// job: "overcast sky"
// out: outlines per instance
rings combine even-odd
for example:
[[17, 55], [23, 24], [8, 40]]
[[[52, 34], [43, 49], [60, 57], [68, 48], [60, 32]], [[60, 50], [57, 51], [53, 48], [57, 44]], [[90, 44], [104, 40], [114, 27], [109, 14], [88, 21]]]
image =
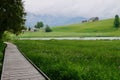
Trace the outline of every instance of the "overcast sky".
[[91, 17], [97, 16], [103, 18], [109, 18], [114, 17], [115, 14], [118, 14], [119, 16], [120, 12], [120, 0], [23, 0], [25, 1], [24, 5], [25, 3], [25, 8], [27, 12], [29, 12], [42, 15], [50, 15], [57, 16], [59, 15], [71, 17], [69, 16], [79, 16], [88, 18]]

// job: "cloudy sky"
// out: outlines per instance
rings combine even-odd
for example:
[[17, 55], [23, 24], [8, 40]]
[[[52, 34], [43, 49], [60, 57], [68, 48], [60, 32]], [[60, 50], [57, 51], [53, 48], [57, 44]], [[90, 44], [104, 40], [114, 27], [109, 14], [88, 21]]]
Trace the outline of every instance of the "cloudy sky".
[[120, 14], [120, 0], [23, 0], [25, 1], [24, 5], [25, 3], [25, 9], [28, 13], [29, 12], [36, 14], [45, 15], [62, 16], [63, 16], [71, 17], [69, 16], [77, 17], [75, 16], [85, 17], [87, 18], [97, 16], [103, 18], [109, 18], [114, 17], [115, 14]]

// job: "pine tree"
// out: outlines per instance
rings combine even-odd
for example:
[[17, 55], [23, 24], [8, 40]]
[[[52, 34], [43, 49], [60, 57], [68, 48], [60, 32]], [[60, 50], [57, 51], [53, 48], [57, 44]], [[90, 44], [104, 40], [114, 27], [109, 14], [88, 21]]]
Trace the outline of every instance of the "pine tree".
[[120, 24], [119, 20], [119, 16], [117, 15], [115, 15], [114, 26], [114, 27], [118, 28]]

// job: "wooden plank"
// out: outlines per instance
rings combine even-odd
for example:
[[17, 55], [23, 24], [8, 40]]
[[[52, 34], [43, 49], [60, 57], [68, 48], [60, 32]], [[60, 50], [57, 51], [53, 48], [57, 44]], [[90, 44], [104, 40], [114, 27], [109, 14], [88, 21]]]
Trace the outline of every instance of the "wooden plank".
[[3, 67], [1, 78], [1, 80], [45, 80], [44, 76], [39, 73], [39, 70], [38, 72], [28, 60], [27, 62], [27, 60], [20, 52], [15, 45], [11, 43], [7, 43], [7, 46], [5, 52]]

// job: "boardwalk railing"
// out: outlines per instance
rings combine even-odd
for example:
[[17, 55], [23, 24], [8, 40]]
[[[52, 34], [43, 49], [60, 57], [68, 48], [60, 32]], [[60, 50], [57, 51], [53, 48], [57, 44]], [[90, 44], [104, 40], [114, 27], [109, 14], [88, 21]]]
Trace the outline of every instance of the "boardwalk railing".
[[[27, 57], [23, 52], [21, 52], [24, 57], [37, 69], [39, 73], [43, 75], [46, 80], [50, 80], [50, 78], [40, 69]], [[19, 48], [18, 47], [18, 49], [19, 49]]]

